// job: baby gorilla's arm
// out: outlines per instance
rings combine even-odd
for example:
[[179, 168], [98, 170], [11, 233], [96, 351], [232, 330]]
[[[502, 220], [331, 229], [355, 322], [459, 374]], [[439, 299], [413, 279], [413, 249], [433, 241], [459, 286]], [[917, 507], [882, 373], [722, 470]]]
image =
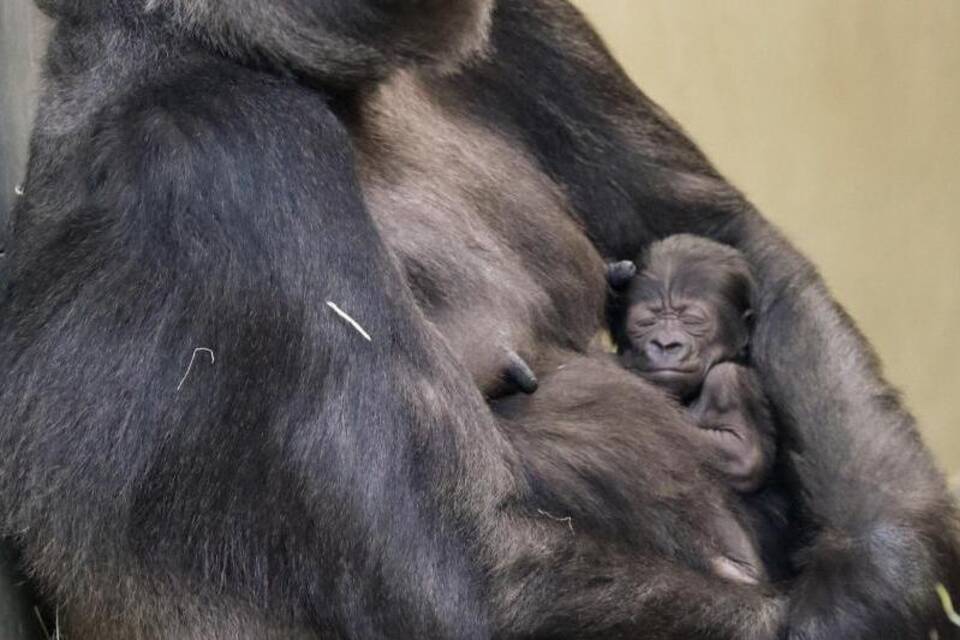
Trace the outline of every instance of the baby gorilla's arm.
[[755, 375], [749, 368], [731, 363], [722, 363], [713, 367], [706, 376], [699, 396], [690, 407], [699, 427], [702, 440], [714, 453], [710, 457], [715, 468], [727, 477], [732, 488], [742, 494], [758, 490], [768, 477], [775, 458], [775, 434], [770, 412]]

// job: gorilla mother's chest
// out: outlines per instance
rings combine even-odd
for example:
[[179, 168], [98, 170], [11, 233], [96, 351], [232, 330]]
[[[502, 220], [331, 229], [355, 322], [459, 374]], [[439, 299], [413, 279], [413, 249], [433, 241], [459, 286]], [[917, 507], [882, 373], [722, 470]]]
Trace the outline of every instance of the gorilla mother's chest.
[[513, 349], [534, 364], [553, 343], [567, 348], [587, 345], [599, 326], [605, 290], [602, 260], [574, 220], [563, 192], [515, 145], [496, 132], [453, 111], [413, 74], [401, 74], [379, 88], [366, 102], [355, 134], [360, 178], [369, 209], [426, 315], [435, 323], [484, 388], [497, 376], [502, 349]]

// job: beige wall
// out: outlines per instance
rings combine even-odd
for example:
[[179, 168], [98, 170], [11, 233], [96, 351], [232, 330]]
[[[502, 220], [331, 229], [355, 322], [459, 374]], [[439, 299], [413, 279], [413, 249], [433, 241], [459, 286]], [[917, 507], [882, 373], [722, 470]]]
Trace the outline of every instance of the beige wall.
[[945, 469], [960, 474], [960, 1], [956, 0], [606, 0], [577, 0], [630, 74], [649, 95], [673, 114], [726, 174], [819, 265], [832, 289], [871, 339], [885, 363], [888, 376], [902, 391]]
[[29, 0], [0, 0], [0, 225], [12, 204], [14, 188], [22, 179], [34, 104], [38, 98], [36, 72], [40, 64], [47, 26]]

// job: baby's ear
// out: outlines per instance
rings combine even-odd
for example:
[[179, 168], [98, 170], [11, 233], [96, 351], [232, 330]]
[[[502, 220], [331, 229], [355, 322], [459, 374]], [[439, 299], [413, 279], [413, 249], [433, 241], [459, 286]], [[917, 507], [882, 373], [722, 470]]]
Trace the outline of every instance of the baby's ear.
[[744, 334], [742, 343], [739, 350], [738, 357], [743, 360], [749, 360], [750, 356], [750, 341], [754, 326], [755, 317], [753, 311], [749, 309], [742, 314], [742, 321], [746, 329]]

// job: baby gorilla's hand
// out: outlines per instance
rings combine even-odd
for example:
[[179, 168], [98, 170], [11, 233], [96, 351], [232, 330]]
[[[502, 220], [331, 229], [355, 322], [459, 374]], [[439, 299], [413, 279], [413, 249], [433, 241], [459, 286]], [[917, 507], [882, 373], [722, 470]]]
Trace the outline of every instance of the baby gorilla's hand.
[[727, 478], [732, 488], [742, 494], [758, 490], [766, 480], [774, 461], [774, 449], [773, 432], [765, 402], [754, 375], [748, 368], [731, 363], [722, 363], [712, 367], [705, 378], [699, 397], [690, 405], [690, 411], [696, 419], [703, 442], [712, 452], [710, 463]]

